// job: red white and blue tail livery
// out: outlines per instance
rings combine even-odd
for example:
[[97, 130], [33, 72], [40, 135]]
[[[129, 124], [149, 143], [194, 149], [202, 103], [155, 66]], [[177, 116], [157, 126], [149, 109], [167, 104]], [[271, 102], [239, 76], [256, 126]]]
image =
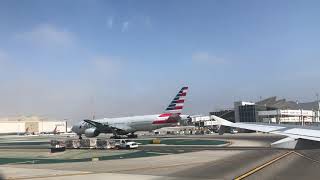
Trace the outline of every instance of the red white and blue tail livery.
[[180, 91], [178, 93], [174, 98], [166, 109], [164, 113], [159, 115], [155, 121], [154, 120], [153, 124], [173, 124], [178, 122], [182, 111], [184, 106], [186, 95], [187, 95], [188, 87], [182, 87]]
[[176, 114], [181, 114], [182, 108], [183, 110], [186, 94], [187, 96], [188, 87], [182, 87], [181, 89], [175, 97], [171, 102], [167, 108], [166, 107], [165, 113]]

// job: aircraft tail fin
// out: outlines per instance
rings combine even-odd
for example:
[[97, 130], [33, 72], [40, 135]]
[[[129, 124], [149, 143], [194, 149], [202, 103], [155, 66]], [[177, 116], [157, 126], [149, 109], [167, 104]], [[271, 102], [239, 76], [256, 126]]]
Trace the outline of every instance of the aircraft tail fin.
[[57, 125], [56, 125], [53, 131], [53, 134], [57, 134]]
[[188, 87], [182, 87], [181, 89], [175, 97], [171, 102], [167, 108], [166, 107], [165, 113], [172, 114], [181, 114], [182, 110], [184, 106], [184, 104], [188, 89]]

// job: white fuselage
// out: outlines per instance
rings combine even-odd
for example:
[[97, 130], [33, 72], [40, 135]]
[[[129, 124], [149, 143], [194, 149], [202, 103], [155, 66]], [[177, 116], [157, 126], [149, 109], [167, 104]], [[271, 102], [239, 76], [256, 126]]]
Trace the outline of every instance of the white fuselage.
[[97, 119], [96, 121], [101, 123], [115, 127], [126, 129], [126, 131], [130, 132], [141, 131], [149, 131], [161, 128], [161, 127], [172, 126], [173, 123], [165, 124], [153, 124], [154, 121], [158, 119], [159, 114], [155, 115], [149, 115], [137, 116], [125, 117], [113, 118], [109, 118]]
[[[110, 118], [96, 119], [94, 121], [98, 122], [105, 125], [119, 129], [121, 129], [126, 133], [132, 133], [138, 131], [150, 131], [158, 129], [163, 127], [167, 127], [176, 126], [178, 122], [166, 122], [166, 120], [170, 117], [160, 117], [160, 113], [159, 114], [154, 115], [132, 116], [128, 117]], [[85, 134], [85, 130], [90, 128], [94, 128], [93, 126], [87, 123], [83, 122], [81, 122], [81, 124], [76, 125], [72, 127], [72, 130], [79, 135], [84, 134]], [[188, 118], [188, 115], [180, 115], [181, 119], [183, 120]], [[112, 133], [111, 131], [109, 132], [100, 132], [103, 133]]]

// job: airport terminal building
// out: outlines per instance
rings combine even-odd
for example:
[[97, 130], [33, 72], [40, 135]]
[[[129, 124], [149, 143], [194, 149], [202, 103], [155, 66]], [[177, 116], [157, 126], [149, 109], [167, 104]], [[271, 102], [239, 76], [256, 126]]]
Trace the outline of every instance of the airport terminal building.
[[235, 122], [260, 122], [269, 123], [286, 124], [290, 123], [291, 124], [303, 124], [307, 123], [311, 124], [315, 124], [319, 123], [319, 112], [320, 106], [318, 101], [303, 103], [296, 102], [292, 101], [287, 101], [284, 99], [277, 100], [277, 97], [271, 97], [255, 103], [247, 102], [235, 102], [234, 104], [235, 118]]
[[10, 117], [0, 118], [0, 134], [33, 134], [48, 133], [52, 133], [55, 131], [58, 133], [62, 133], [67, 131], [67, 123], [66, 121], [62, 121], [36, 116], [20, 116], [18, 117]]
[[301, 103], [293, 101], [287, 101], [283, 99], [278, 100], [276, 96], [256, 102], [239, 101], [234, 102], [234, 108], [225, 110], [209, 112], [209, 116], [199, 116], [193, 118], [193, 123], [198, 127], [211, 126], [215, 124], [210, 116], [213, 115], [223, 118], [232, 122], [260, 122], [267, 123], [288, 124], [303, 125], [307, 124], [320, 125], [320, 101], [315, 101], [311, 102]]

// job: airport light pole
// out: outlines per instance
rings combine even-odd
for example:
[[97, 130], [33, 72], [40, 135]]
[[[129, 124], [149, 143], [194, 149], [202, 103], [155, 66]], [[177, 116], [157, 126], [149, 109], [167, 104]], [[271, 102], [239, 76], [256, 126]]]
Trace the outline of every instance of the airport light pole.
[[68, 118], [64, 118], [65, 124], [65, 131], [67, 134], [68, 131], [68, 127], [67, 129], [68, 125]]
[[21, 130], [20, 129], [20, 125], [21, 119], [19, 117], [18, 122], [18, 130], [17, 134], [20, 135]]

